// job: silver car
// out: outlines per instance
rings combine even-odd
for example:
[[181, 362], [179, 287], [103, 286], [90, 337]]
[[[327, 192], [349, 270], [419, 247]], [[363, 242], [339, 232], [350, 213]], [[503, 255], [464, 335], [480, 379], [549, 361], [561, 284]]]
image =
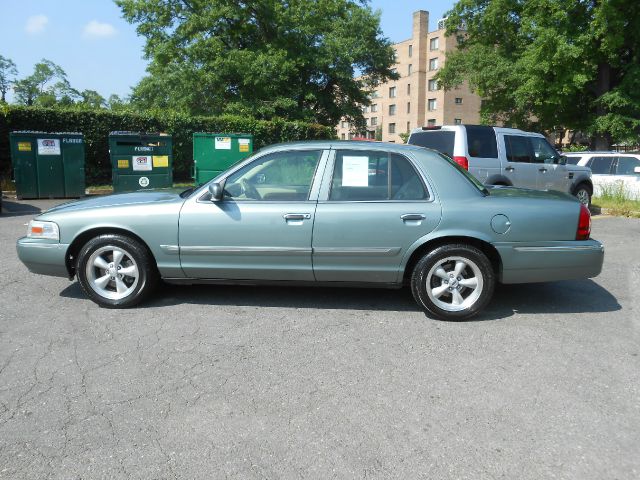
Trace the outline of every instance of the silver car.
[[113, 308], [130, 307], [146, 299], [160, 279], [172, 283], [272, 283], [306, 285], [401, 287], [409, 284], [417, 303], [433, 317], [457, 320], [477, 315], [490, 301], [496, 282], [521, 283], [592, 277], [600, 273], [604, 256], [602, 244], [590, 238], [590, 217], [588, 209], [568, 194], [503, 187], [487, 188], [445, 155], [420, 147], [380, 143], [327, 141], [276, 145], [263, 150], [204, 185], [178, 193], [171, 191], [148, 191], [92, 198], [61, 205], [38, 216], [29, 224], [27, 236], [17, 240], [18, 256], [33, 273], [77, 278], [86, 295], [100, 305]]

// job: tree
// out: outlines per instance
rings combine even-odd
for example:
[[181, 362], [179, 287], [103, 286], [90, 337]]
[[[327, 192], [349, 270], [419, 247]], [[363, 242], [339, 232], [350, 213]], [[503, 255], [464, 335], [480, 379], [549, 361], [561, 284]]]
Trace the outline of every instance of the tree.
[[327, 125], [336, 125], [342, 116], [358, 121], [362, 120], [361, 106], [369, 104], [368, 95], [378, 83], [397, 76], [390, 70], [395, 61], [394, 52], [389, 40], [381, 36], [378, 13], [373, 13], [368, 6], [369, 0], [249, 0], [238, 2], [223, 0], [116, 0], [127, 21], [138, 24], [137, 32], [146, 38], [145, 55], [151, 60], [147, 76], [134, 89], [132, 101], [147, 107], [171, 108], [193, 114], [229, 113], [250, 115], [259, 118], [282, 117], [320, 122]]
[[448, 55], [445, 65], [437, 76], [445, 89], [450, 89], [468, 80], [471, 87], [483, 98], [482, 114], [484, 121], [505, 123], [525, 128], [549, 131], [561, 128], [585, 131], [596, 137], [595, 148], [608, 149], [613, 139], [620, 141], [638, 134], [640, 127], [640, 12], [636, 0], [459, 0], [449, 14], [447, 21], [448, 34], [458, 35], [459, 50]]
[[107, 102], [97, 91], [86, 89], [79, 93], [81, 98], [79, 102], [81, 105], [89, 107], [94, 109], [98, 109], [106, 106]]
[[77, 96], [77, 92], [71, 88], [66, 76], [66, 74], [62, 68], [49, 60], [44, 59], [34, 66], [34, 72], [29, 76], [21, 80], [14, 82], [14, 91], [18, 102], [28, 106], [36, 104], [43, 106], [50, 106], [60, 102], [64, 104], [72, 103]]
[[10, 59], [4, 57], [0, 54], [0, 86], [1, 102], [6, 102], [6, 94], [9, 90], [10, 86], [14, 81], [17, 74], [17, 69], [15, 63]]

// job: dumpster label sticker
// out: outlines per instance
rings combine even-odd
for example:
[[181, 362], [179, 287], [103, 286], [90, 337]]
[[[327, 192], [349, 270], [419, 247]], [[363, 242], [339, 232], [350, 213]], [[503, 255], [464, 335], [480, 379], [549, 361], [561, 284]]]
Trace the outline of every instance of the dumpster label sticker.
[[215, 149], [226, 150], [231, 150], [231, 138], [229, 137], [215, 137]]
[[30, 152], [32, 150], [31, 146], [31, 142], [18, 142], [18, 151], [28, 151]]
[[150, 182], [148, 178], [149, 177], [140, 177], [139, 180], [139, 185], [144, 188], [148, 186]]
[[124, 169], [129, 168], [129, 160], [127, 159], [119, 159], [118, 162], [118, 168], [120, 169]]
[[165, 168], [169, 166], [168, 161], [169, 163], [169, 157], [165, 155], [166, 156], [153, 156], [152, 159], [153, 166], [154, 168], [165, 167]]
[[81, 138], [63, 138], [62, 142], [66, 144], [81, 144], [83, 143], [83, 139]]
[[239, 151], [242, 152], [249, 152], [250, 144], [250, 140], [248, 139], [238, 139], [239, 147]]
[[37, 139], [38, 149], [38, 155], [61, 155], [60, 144], [60, 140], [56, 139]]
[[132, 166], [134, 171], [152, 171], [152, 156], [132, 156]]

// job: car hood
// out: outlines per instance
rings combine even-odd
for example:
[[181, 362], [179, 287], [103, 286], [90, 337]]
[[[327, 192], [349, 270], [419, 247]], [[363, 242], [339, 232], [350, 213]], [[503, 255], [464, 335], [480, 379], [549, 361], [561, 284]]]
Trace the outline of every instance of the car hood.
[[183, 202], [185, 200], [178, 194], [183, 190], [171, 189], [159, 189], [157, 190], [148, 190], [129, 193], [96, 196], [73, 201], [61, 204], [46, 211], [42, 214], [59, 213], [65, 211], [72, 211], [101, 208], [125, 206], [130, 205], [152, 204], [163, 203]]
[[591, 173], [591, 171], [589, 167], [583, 166], [578, 165], [566, 164], [567, 171], [576, 172], [580, 172]]
[[577, 202], [576, 198], [567, 193], [553, 190], [536, 190], [521, 188], [506, 186], [487, 186], [490, 196], [495, 197], [510, 197], [521, 198], [544, 199], [562, 199]]

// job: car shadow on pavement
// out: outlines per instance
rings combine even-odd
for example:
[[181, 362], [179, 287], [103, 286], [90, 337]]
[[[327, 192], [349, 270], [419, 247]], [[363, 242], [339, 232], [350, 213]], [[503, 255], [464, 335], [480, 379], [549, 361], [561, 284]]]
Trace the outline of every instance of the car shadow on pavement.
[[42, 212], [42, 209], [34, 205], [26, 203], [20, 202], [11, 201], [3, 198], [2, 203], [2, 210], [1, 217], [9, 217], [27, 215], [34, 215]]
[[[409, 287], [397, 290], [362, 288], [342, 288], [308, 287], [200, 285], [182, 286], [161, 284], [157, 292], [146, 302], [137, 308], [157, 308], [166, 306], [195, 304], [199, 305], [280, 308], [307, 308], [318, 309], [417, 312], [421, 311], [413, 299]], [[616, 311], [622, 309], [614, 296], [592, 280], [575, 280], [571, 281], [512, 285], [497, 285], [493, 300], [482, 313], [468, 321], [485, 321], [506, 319], [516, 313], [529, 314], [573, 314]], [[59, 293], [63, 297], [87, 300], [76, 281]]]

